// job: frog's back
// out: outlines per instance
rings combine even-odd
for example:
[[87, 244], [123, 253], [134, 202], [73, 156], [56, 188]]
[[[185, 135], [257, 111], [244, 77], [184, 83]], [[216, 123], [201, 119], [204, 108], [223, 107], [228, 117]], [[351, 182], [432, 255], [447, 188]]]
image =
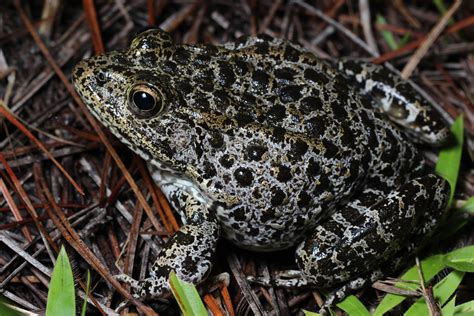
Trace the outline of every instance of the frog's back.
[[[187, 106], [182, 108], [183, 119], [190, 117], [200, 132], [202, 152], [196, 158], [195, 173], [203, 191], [217, 201], [230, 202], [229, 197], [237, 197], [235, 206], [229, 202], [219, 214], [224, 232], [227, 238], [246, 248], [270, 250], [291, 246], [319, 221], [320, 214], [346, 199], [366, 181], [366, 175], [381, 154], [378, 144], [385, 139], [390, 142], [400, 136], [380, 131], [390, 126], [380, 116], [362, 102], [356, 92], [343, 77], [313, 55], [288, 42], [258, 38], [250, 39], [220, 47], [210, 46], [178, 46], [173, 56], [164, 68], [180, 74], [170, 79], [182, 94]], [[399, 141], [392, 152], [399, 152], [403, 144]]]

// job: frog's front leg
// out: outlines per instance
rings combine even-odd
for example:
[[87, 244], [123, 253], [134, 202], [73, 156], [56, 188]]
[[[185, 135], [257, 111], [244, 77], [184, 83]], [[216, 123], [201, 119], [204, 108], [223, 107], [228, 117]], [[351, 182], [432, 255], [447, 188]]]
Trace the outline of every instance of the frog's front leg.
[[125, 282], [131, 285], [134, 297], [138, 298], [151, 297], [159, 297], [167, 295], [170, 290], [168, 279], [170, 272], [174, 271], [180, 279], [194, 284], [198, 284], [206, 278], [212, 267], [212, 262], [220, 232], [219, 226], [215, 214], [215, 207], [207, 205], [199, 201], [189, 194], [183, 192], [187, 218], [187, 224], [183, 226], [169, 239], [160, 252], [157, 259], [153, 265], [148, 278], [138, 281], [125, 274], [115, 276], [119, 280]]

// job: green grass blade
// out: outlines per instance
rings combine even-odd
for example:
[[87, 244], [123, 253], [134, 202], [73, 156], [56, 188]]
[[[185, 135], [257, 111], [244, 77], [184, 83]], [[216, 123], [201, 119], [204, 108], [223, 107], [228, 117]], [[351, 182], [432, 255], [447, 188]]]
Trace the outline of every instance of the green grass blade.
[[172, 292], [179, 305], [182, 312], [184, 316], [207, 316], [208, 314], [206, 309], [194, 285], [190, 283], [180, 280], [176, 275], [174, 271], [172, 271], [169, 276], [169, 280]]
[[456, 296], [454, 296], [442, 309], [442, 315], [445, 316], [450, 316], [454, 315], [455, 307]]
[[470, 213], [474, 213], [474, 196], [472, 196], [465, 202], [461, 208], [462, 211]]
[[8, 300], [2, 296], [0, 294], [0, 315], [17, 316], [34, 316], [38, 315], [37, 313], [33, 313], [23, 309], [13, 304]]
[[[449, 299], [456, 290], [463, 278], [465, 273], [460, 271], [454, 270], [447, 276], [434, 286], [433, 291], [434, 296], [437, 302], [442, 305]], [[420, 298], [412, 305], [404, 315], [406, 316], [429, 315], [429, 311], [424, 298]]]
[[454, 310], [455, 315], [466, 314], [474, 315], [474, 300], [472, 300], [465, 303], [459, 305], [454, 307], [456, 308]]
[[[385, 30], [380, 30], [379, 32], [384, 39], [387, 44], [391, 50], [393, 50], [397, 49], [399, 45], [397, 43], [394, 37], [392, 32]], [[376, 20], [376, 24], [387, 24], [386, 20], [385, 19], [382, 15], [378, 14], [377, 13]]]
[[303, 309], [303, 311], [302, 309], [304, 315], [307, 316], [320, 316], [320, 314], [315, 312], [308, 311]]
[[337, 308], [338, 307], [347, 313], [348, 315], [353, 316], [370, 316], [370, 314], [366, 307], [363, 304], [358, 298], [353, 295], [349, 295], [351, 296], [346, 297], [343, 301], [337, 304]]
[[[443, 0], [433, 0], [433, 3], [441, 14], [444, 15], [448, 10], [447, 6], [446, 5]], [[450, 25], [454, 23], [454, 21], [451, 17], [448, 21], [449, 26]]]
[[87, 305], [87, 301], [90, 291], [90, 272], [91, 271], [87, 270], [86, 281], [86, 289], [84, 301], [82, 306], [81, 315], [81, 316], [85, 316], [86, 314]]
[[474, 246], [468, 246], [455, 250], [449, 253], [445, 256], [445, 261], [446, 265], [460, 271], [467, 272], [474, 272]]
[[70, 315], [73, 316], [76, 314], [75, 303], [74, 281], [71, 266], [66, 252], [63, 246], [61, 247], [52, 275], [47, 299], [46, 316], [51, 316], [62, 315], [66, 316]]
[[437, 173], [443, 177], [449, 182], [451, 190], [450, 195], [448, 206], [451, 205], [455, 189], [458, 176], [461, 159], [463, 143], [463, 134], [464, 130], [463, 123], [463, 117], [461, 114], [456, 120], [452, 126], [451, 131], [455, 140], [454, 146], [443, 148], [440, 152], [438, 160], [435, 169]]
[[[430, 280], [443, 269], [446, 267], [444, 260], [444, 255], [435, 255], [421, 261], [421, 265], [425, 280], [426, 281]], [[392, 294], [387, 294], [382, 300], [376, 309], [373, 315], [375, 316], [379, 316], [389, 311], [402, 302], [407, 298], [404, 296]], [[419, 275], [416, 266], [413, 266], [406, 272], [401, 276], [401, 279], [408, 280], [419, 280]], [[415, 290], [419, 287], [415, 284], [403, 283], [397, 283], [397, 286], [403, 289]]]

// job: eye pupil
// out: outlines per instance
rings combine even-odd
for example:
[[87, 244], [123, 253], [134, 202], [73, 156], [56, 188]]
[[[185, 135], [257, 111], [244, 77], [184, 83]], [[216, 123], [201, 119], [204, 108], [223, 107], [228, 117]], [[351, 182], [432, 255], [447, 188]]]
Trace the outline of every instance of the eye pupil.
[[141, 110], [146, 111], [152, 110], [155, 106], [156, 105], [156, 101], [154, 97], [148, 93], [143, 91], [138, 91], [133, 94], [133, 101], [136, 106]]

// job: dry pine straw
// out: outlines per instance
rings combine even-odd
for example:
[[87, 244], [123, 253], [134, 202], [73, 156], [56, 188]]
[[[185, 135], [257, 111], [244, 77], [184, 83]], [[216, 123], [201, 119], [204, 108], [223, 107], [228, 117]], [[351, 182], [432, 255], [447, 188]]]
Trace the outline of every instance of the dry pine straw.
[[[1, 88], [2, 96], [11, 95], [0, 107], [5, 132], [0, 155], [0, 187], [4, 200], [0, 206], [6, 220], [1, 222], [3, 247], [0, 253], [2, 287], [21, 306], [44, 307], [47, 288], [46, 282], [61, 241], [73, 247], [68, 251], [75, 263], [78, 286], [84, 290], [83, 275], [86, 267], [99, 274], [94, 280], [104, 279], [114, 288], [110, 289], [99, 282], [90, 297], [100, 313], [105, 313], [125, 298], [139, 310], [150, 315], [156, 313], [145, 304], [133, 299], [126, 288], [114, 280], [112, 275], [118, 272], [114, 262], [118, 259], [124, 272], [136, 269], [146, 270], [146, 261], [153, 261], [158, 245], [142, 240], [153, 238], [163, 239], [180, 227], [162, 193], [153, 182], [142, 160], [133, 157], [130, 163], [124, 163], [115, 148], [123, 149], [95, 122], [70, 84], [68, 78], [70, 67], [85, 54], [82, 46], [93, 44], [96, 54], [105, 50], [101, 36], [107, 39], [107, 48], [126, 42], [134, 24], [141, 25], [154, 21], [182, 41], [223, 42], [240, 34], [266, 33], [275, 36], [285, 36], [301, 43], [322, 56], [345, 56], [355, 51], [360, 56], [373, 56], [373, 63], [392, 61], [408, 78], [416, 69], [426, 89], [443, 105], [443, 110], [450, 118], [466, 112], [467, 132], [472, 136], [472, 103], [469, 97], [474, 90], [468, 78], [473, 66], [468, 43], [463, 42], [462, 32], [474, 24], [474, 18], [458, 8], [460, 1], [455, 1], [444, 18], [432, 7], [409, 6], [399, 1], [375, 8], [361, 0], [361, 9], [347, 1], [326, 1], [315, 8], [297, 0], [293, 6], [284, 1], [240, 1], [237, 11], [231, 4], [207, 5], [203, 2], [184, 3], [143, 1], [132, 1], [121, 7], [118, 3], [95, 3], [87, 1], [75, 11], [56, 8], [56, 18], [30, 19], [34, 9], [16, 0], [9, 12], [14, 21], [12, 29], [0, 30], [0, 39], [7, 63], [19, 63], [14, 67], [0, 68], [1, 78], [9, 78], [16, 71], [16, 84]], [[250, 286], [244, 275], [269, 273], [268, 259], [222, 246], [218, 269], [232, 274], [230, 289], [224, 281], [213, 287], [218, 290], [203, 296], [206, 304], [215, 314], [271, 311], [283, 314], [295, 313], [302, 308], [315, 310], [320, 294], [306, 290], [296, 291]], [[390, 23], [385, 27], [401, 38], [409, 30], [413, 36], [407, 44], [395, 50], [388, 50], [373, 21], [375, 13], [382, 13]], [[472, 196], [472, 168], [462, 170], [459, 195]], [[51, 29], [49, 39], [64, 40], [63, 45], [52, 46], [37, 34], [48, 23]], [[34, 128], [35, 118], [49, 112], [52, 105], [58, 105], [55, 120], [44, 119]], [[107, 207], [105, 224], [98, 220], [94, 223], [103, 206]], [[30, 47], [15, 56], [10, 52], [16, 50], [18, 43]], [[25, 68], [20, 62], [34, 59], [39, 66]], [[103, 306], [93, 299], [99, 295], [110, 298]], [[448, 53], [437, 59], [436, 51]], [[310, 43], [319, 35], [317, 46]], [[278, 264], [271, 262], [270, 269], [278, 268]], [[21, 89], [29, 77], [30, 84]], [[472, 153], [470, 137], [468, 151]], [[106, 153], [96, 149], [106, 147]], [[113, 290], [121, 294], [112, 296]]]

